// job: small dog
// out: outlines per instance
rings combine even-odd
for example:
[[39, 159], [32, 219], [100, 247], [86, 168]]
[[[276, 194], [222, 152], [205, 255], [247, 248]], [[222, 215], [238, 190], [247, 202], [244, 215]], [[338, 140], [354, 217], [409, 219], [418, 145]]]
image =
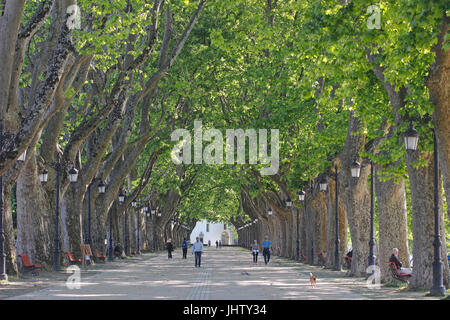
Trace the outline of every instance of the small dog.
[[317, 280], [316, 276], [314, 276], [311, 272], [310, 274], [310, 283], [312, 288], [315, 288], [316, 286], [316, 278]]

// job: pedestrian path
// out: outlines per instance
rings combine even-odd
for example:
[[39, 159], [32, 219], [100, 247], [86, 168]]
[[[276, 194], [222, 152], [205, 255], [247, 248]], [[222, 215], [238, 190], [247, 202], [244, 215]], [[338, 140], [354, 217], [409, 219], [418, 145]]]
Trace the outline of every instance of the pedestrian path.
[[[177, 249], [173, 254], [173, 259], [168, 259], [166, 252], [145, 254], [137, 259], [124, 263], [120, 261], [106, 264], [103, 268], [99, 268], [94, 275], [82, 273], [79, 289], [71, 289], [66, 286], [66, 282], [61, 281], [47, 288], [11, 298], [19, 300], [42, 299], [130, 299], [139, 300], [146, 299], [157, 300], [161, 299], [180, 300], [268, 300], [317, 299], [435, 299], [431, 297], [425, 297], [425, 292], [402, 292], [395, 288], [368, 289], [364, 279], [346, 277], [344, 272], [338, 272], [304, 264], [278, 257], [273, 257], [267, 266], [262, 259], [254, 266], [250, 251], [241, 248], [229, 247], [207, 247], [202, 256], [202, 267], [194, 268], [194, 256], [189, 252], [187, 259], [182, 259], [181, 249]], [[309, 281], [309, 272], [317, 276], [317, 288], [311, 288]]]

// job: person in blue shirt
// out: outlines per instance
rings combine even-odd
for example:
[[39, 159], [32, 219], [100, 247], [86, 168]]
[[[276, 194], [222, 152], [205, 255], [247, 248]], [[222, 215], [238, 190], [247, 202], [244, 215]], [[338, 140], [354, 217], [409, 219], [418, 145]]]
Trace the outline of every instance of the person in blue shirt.
[[189, 244], [187, 240], [186, 239], [185, 237], [184, 239], [181, 246], [182, 247], [182, 251], [183, 255], [182, 257], [183, 259], [187, 259], [187, 252]]
[[265, 240], [262, 242], [263, 248], [263, 253], [265, 264], [267, 265], [270, 260], [270, 256], [271, 242], [272, 241], [268, 240], [268, 236], [265, 236]]
[[201, 256], [202, 252], [204, 249], [202, 242], [200, 242], [200, 238], [198, 237], [196, 237], [196, 242], [193, 243], [192, 249], [192, 253], [195, 254], [195, 267], [200, 267], [201, 265]]

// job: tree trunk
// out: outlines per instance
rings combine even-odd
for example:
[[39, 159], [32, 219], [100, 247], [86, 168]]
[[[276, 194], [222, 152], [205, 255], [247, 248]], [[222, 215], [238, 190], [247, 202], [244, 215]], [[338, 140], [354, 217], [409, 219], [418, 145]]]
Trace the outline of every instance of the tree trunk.
[[64, 241], [64, 250], [69, 251], [76, 257], [81, 257], [81, 244], [83, 244], [82, 227], [82, 220], [83, 200], [84, 190], [80, 190], [70, 185], [63, 198], [61, 209], [62, 227], [62, 233]]
[[[329, 192], [327, 196], [327, 229], [328, 231], [327, 236], [326, 261], [325, 266], [329, 268], [334, 267], [335, 258], [336, 220], [336, 206], [335, 201], [336, 197], [335, 195], [336, 181], [329, 179]], [[339, 235], [339, 245], [340, 261], [341, 267], [343, 262], [343, 258], [347, 252], [347, 226], [346, 215], [344, 207], [339, 196], [338, 197], [338, 213], [339, 225], [338, 229]]]
[[319, 255], [327, 256], [326, 247], [326, 231], [327, 223], [326, 225], [327, 208], [327, 204], [326, 199], [327, 195], [323, 192], [317, 192], [311, 204], [313, 209], [315, 213], [315, 221], [314, 228], [315, 232], [314, 241], [314, 247], [315, 251], [314, 256], [314, 263], [319, 265], [323, 264]]
[[376, 166], [375, 188], [378, 202], [379, 220], [379, 253], [377, 259], [381, 272], [381, 281], [385, 282], [391, 280], [391, 276], [389, 267], [386, 263], [392, 254], [392, 248], [399, 248], [399, 258], [404, 267], [409, 267], [409, 256], [408, 233], [406, 198], [404, 179], [400, 177], [396, 179], [390, 176], [391, 180], [381, 181], [385, 178], [390, 178], [380, 174], [381, 167]]
[[[34, 157], [28, 161], [22, 171], [18, 178], [16, 191], [17, 199], [17, 230], [18, 252], [23, 253], [28, 255], [32, 263], [37, 264], [41, 264], [48, 269], [53, 263], [53, 242], [55, 222], [54, 205], [50, 205], [51, 201], [55, 202], [54, 198], [48, 198], [42, 187], [38, 175], [36, 163]], [[27, 152], [32, 152], [34, 155], [34, 149]]]
[[344, 148], [339, 157], [341, 164], [341, 169], [338, 177], [342, 192], [342, 197], [347, 215], [353, 249], [352, 264], [350, 274], [356, 276], [365, 276], [368, 263], [370, 231], [370, 195], [368, 187], [368, 179], [370, 172], [370, 166], [362, 166], [360, 176], [357, 180], [351, 177], [350, 164], [356, 159], [358, 159], [365, 143], [365, 136], [361, 134], [357, 134], [361, 127], [359, 120], [350, 113], [349, 118], [348, 132]]
[[12, 185], [3, 183], [3, 200], [4, 198], [3, 207], [3, 226], [5, 239], [4, 244], [4, 251], [6, 255], [6, 273], [10, 275], [17, 275], [18, 273], [17, 256], [15, 244], [15, 240], [13, 224], [11, 203]]
[[[432, 265], [434, 254], [434, 248], [432, 244], [434, 239], [434, 170], [433, 155], [417, 151], [413, 152], [409, 152], [406, 157], [406, 163], [410, 182], [412, 206], [413, 251], [413, 270], [410, 283], [410, 288], [420, 288], [429, 289], [432, 284]], [[446, 248], [445, 226], [443, 220], [442, 193], [439, 189], [440, 217], [441, 229], [440, 233], [442, 242], [441, 253], [443, 265], [443, 271], [444, 285], [448, 287], [448, 281], [449, 271]], [[426, 166], [417, 168], [414, 167], [414, 163], [420, 156], [425, 158]]]
[[449, 75], [450, 63], [450, 50], [444, 50], [445, 37], [448, 33], [450, 17], [447, 17], [444, 11], [443, 20], [438, 37], [438, 42], [433, 49], [436, 55], [435, 61], [430, 68], [430, 75], [426, 82], [429, 92], [430, 98], [435, 107], [434, 120], [441, 168], [444, 180], [444, 188], [446, 196], [448, 209], [447, 213], [450, 219], [450, 99], [449, 95], [450, 89], [450, 79]]

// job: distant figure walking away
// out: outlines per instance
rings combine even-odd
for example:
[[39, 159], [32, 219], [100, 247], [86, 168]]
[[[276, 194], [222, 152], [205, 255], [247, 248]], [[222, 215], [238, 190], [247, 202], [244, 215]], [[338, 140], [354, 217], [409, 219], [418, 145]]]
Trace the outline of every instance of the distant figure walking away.
[[272, 241], [268, 240], [268, 236], [265, 236], [265, 240], [262, 242], [263, 248], [263, 252], [264, 260], [266, 265], [269, 263], [270, 259], [271, 242]]
[[215, 243], [216, 245], [216, 250], [218, 248], [219, 244], [218, 240], [217, 239]]
[[257, 240], [254, 240], [254, 242], [251, 247], [252, 251], [253, 259], [253, 263], [256, 264], [257, 264], [257, 260], [259, 252], [259, 247], [257, 243]]
[[222, 246], [222, 243], [220, 239], [219, 241], [219, 248], [223, 247]]
[[186, 239], [185, 237], [184, 239], [181, 246], [182, 247], [182, 251], [183, 255], [182, 257], [183, 259], [187, 259], [187, 252], [189, 244], [187, 240]]
[[195, 267], [200, 267], [201, 265], [201, 256], [204, 249], [203, 243], [201, 243], [199, 237], [196, 237], [196, 242], [193, 243], [192, 252], [194, 255], [195, 253]]
[[172, 259], [173, 244], [171, 243], [171, 239], [169, 239], [166, 244], [166, 248], [168, 252], [168, 259]]
[[398, 256], [399, 251], [397, 248], [393, 248], [393, 253], [390, 258], [389, 261], [394, 263], [396, 266], [400, 274], [411, 274], [412, 272], [412, 270], [408, 268], [404, 268], [402, 267], [402, 263], [399, 261]]
[[208, 241], [208, 247], [212, 246], [211, 245], [211, 241], [209, 239]]

